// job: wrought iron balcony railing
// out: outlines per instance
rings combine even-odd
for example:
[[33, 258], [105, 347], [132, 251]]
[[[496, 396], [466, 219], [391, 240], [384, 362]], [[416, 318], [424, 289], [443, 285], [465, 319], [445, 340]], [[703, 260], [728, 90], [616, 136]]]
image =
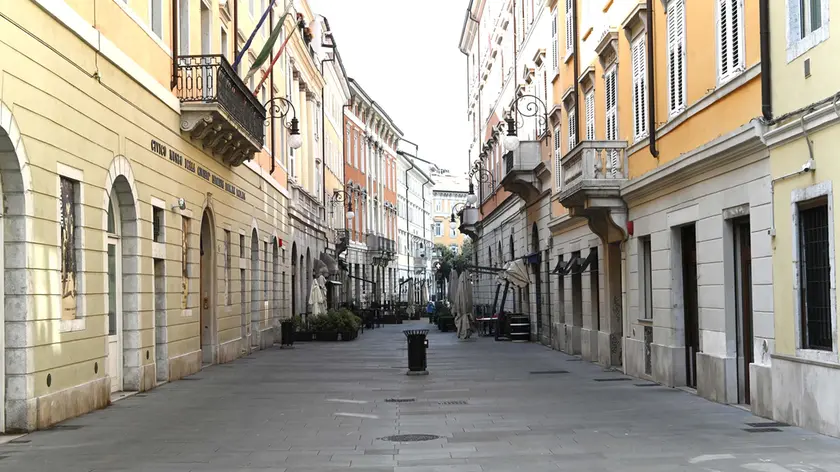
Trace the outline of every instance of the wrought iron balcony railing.
[[229, 164], [237, 165], [250, 158], [263, 146], [265, 135], [266, 111], [246, 85], [238, 76], [224, 56], [220, 55], [179, 56], [176, 83], [176, 93], [182, 104], [182, 130], [191, 133], [191, 137], [202, 142], [205, 148], [210, 150]]

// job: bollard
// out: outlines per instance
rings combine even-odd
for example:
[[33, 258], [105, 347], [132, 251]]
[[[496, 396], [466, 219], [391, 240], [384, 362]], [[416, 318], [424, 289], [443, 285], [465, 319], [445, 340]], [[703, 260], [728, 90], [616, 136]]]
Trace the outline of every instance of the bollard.
[[427, 339], [428, 329], [415, 329], [411, 330], [404, 330], [403, 332], [407, 339], [408, 349], [408, 368], [407, 375], [428, 375], [427, 366], [427, 357], [426, 353], [428, 345]]

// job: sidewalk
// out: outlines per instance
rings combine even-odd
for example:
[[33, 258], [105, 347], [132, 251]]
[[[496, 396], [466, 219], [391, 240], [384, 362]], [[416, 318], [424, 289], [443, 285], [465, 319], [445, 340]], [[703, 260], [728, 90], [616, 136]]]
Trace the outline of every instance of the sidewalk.
[[[308, 472], [346, 469], [371, 472], [586, 471], [689, 471], [840, 472], [840, 441], [792, 427], [754, 428], [748, 423], [767, 423], [741, 409], [709, 402], [691, 394], [628, 378], [534, 344], [495, 342], [490, 337], [460, 343], [453, 333], [430, 332], [429, 376], [407, 377], [404, 328], [431, 326], [423, 322], [368, 330], [353, 342], [296, 344], [295, 349], [270, 349], [226, 365], [209, 367], [194, 376], [121, 401], [107, 409], [63, 423], [53, 430], [34, 433], [0, 446], [0, 471], [158, 471], [262, 471]], [[440, 438], [415, 442], [392, 442], [381, 438], [396, 434], [433, 435]]]

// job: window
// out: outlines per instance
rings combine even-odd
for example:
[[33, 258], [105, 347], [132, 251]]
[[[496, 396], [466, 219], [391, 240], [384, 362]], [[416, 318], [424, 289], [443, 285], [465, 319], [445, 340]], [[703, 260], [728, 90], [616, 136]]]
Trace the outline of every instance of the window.
[[244, 234], [240, 234], [239, 239], [239, 255], [240, 259], [245, 257], [245, 238]]
[[230, 303], [231, 268], [231, 232], [228, 230], [224, 230], [224, 278], [225, 282], [224, 289], [225, 304], [229, 305]]
[[718, 52], [718, 74], [719, 82], [723, 82], [731, 78], [743, 69], [743, 9], [742, 0], [718, 0], [717, 14]]
[[605, 140], [618, 140], [617, 108], [617, 97], [616, 80], [617, 82], [616, 66], [614, 65], [607, 69], [605, 73], [605, 103], [606, 115]]
[[566, 55], [568, 56], [574, 53], [573, 20], [575, 0], [565, 0], [565, 20], [566, 18], [565, 26], [566, 48]]
[[162, 39], [163, 31], [163, 23], [162, 19], [163, 7], [162, 0], [150, 0], [150, 26], [153, 32], [157, 36]]
[[179, 42], [179, 55], [190, 55], [190, 44], [189, 40], [190, 36], [190, 11], [189, 6], [190, 0], [179, 0], [178, 7], [179, 9], [178, 14], [179, 32], [178, 36]]
[[[263, 24], [261, 28], [261, 34], [264, 38], [267, 34], [268, 22], [263, 22]], [[268, 0], [261, 0], [261, 12], [265, 12], [267, 10], [266, 1]]]
[[354, 132], [353, 139], [353, 146], [351, 150], [352, 153], [353, 151], [354, 167], [359, 168], [359, 155], [358, 134]]
[[443, 235], [442, 224], [441, 222], [436, 222], [435, 225], [435, 236], [440, 237]]
[[228, 48], [228, 37], [227, 32], [225, 28], [220, 28], [220, 51], [222, 56], [229, 60], [230, 59], [228, 53], [229, 49]]
[[649, 235], [644, 237], [640, 237], [638, 241], [639, 245], [639, 272], [638, 276], [640, 301], [640, 312], [642, 319], [653, 319], [653, 290], [652, 292], [651, 239]]
[[188, 217], [182, 215], [182, 225], [181, 256], [182, 296], [182, 301], [181, 305], [182, 309], [188, 308], [189, 282], [189, 241], [190, 221]]
[[558, 125], [554, 130], [553, 142], [554, 146], [555, 172], [556, 186], [559, 191], [563, 186], [562, 165], [561, 130]]
[[632, 43], [631, 50], [632, 72], [633, 95], [634, 138], [637, 142], [646, 136], [648, 132], [647, 125], [647, 84], [645, 54], [646, 36], [643, 34]]
[[558, 24], [558, 12], [556, 6], [552, 11], [551, 23], [551, 27], [552, 61], [552, 69], [553, 75], [557, 73], [559, 69], [559, 51]]
[[[77, 303], [78, 287], [77, 268], [78, 252], [77, 235], [79, 228], [77, 201], [79, 202], [80, 183], [77, 181], [61, 176], [60, 181], [60, 197], [59, 218], [60, 226], [61, 286], [62, 300], [61, 319], [76, 319], [79, 313]], [[113, 205], [109, 205], [108, 226], [109, 233], [114, 233], [116, 229]]]
[[787, 57], [787, 61], [792, 61], [829, 37], [829, 0], [788, 0]]
[[[164, 209], [153, 206], [152, 208], [153, 212], [152, 216], [153, 230], [153, 241], [159, 243], [164, 242]], [[112, 221], [109, 217], [109, 229]]]
[[831, 278], [829, 230], [829, 217], [827, 199], [823, 198], [800, 205], [798, 217], [799, 223], [799, 252], [801, 335], [801, 346], [806, 349], [826, 350], [831, 351], [833, 347], [832, 331]]
[[671, 116], [677, 114], [685, 109], [685, 25], [684, 0], [671, 0], [668, 5], [667, 16], [668, 74], [669, 108]]
[[595, 140], [595, 98], [594, 91], [589, 91], [585, 97], [585, 116], [586, 136], [586, 140], [590, 141]]
[[570, 109], [568, 113], [568, 147], [567, 151], [571, 151], [575, 147], [577, 143], [577, 127], [576, 114], [574, 109]]
[[249, 0], [249, 12], [252, 18], [255, 14], [255, 8], [256, 0]]
[[440, 200], [436, 200], [435, 203], [435, 211], [438, 212], [442, 212], [442, 201]]

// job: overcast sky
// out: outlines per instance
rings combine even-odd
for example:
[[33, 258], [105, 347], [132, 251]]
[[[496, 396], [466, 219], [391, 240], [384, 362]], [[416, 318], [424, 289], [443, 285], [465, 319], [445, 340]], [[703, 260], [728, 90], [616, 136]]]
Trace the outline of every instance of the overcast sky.
[[[348, 76], [356, 80], [361, 86], [386, 112], [403, 132], [405, 138], [419, 144], [419, 156], [455, 172], [465, 172], [467, 168], [468, 124], [466, 116], [466, 58], [457, 48], [468, 0], [308, 0], [314, 13], [324, 15], [330, 23]], [[400, 147], [413, 154], [412, 146]]]

